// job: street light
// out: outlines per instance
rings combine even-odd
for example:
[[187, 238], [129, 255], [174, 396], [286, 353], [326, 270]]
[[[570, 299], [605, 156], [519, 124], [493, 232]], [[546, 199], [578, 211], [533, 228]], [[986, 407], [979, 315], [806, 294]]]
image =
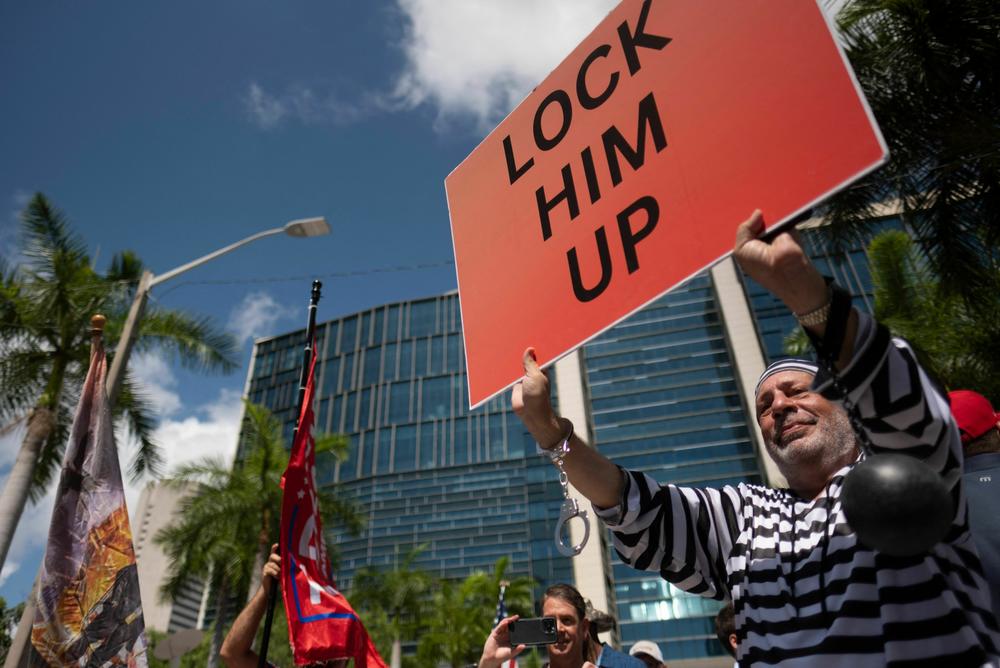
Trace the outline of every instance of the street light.
[[110, 368], [106, 386], [110, 406], [114, 407], [120, 392], [124, 370], [132, 349], [138, 324], [142, 318], [152, 287], [254, 241], [266, 237], [284, 233], [290, 236], [302, 238], [326, 235], [331, 231], [324, 217], [314, 217], [290, 221], [281, 227], [261, 231], [157, 276], [146, 270], [142, 274]]

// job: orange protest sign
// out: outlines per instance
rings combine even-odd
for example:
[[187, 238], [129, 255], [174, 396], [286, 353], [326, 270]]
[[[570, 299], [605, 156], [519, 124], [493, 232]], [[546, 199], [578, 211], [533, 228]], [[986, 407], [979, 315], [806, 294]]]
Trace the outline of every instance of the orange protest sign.
[[868, 107], [818, 5], [807, 0], [673, 0], [624, 0], [446, 179], [465, 340], [471, 406], [476, 406], [520, 379], [522, 350], [534, 345], [540, 364], [547, 365], [732, 251], [736, 225], [760, 207], [769, 225], [778, 225], [884, 162], [888, 152]]

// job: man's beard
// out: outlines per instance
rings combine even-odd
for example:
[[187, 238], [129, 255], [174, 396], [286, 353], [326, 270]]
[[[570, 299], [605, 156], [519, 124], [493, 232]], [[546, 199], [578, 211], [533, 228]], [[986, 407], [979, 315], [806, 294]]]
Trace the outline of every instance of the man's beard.
[[[777, 428], [772, 436], [770, 447], [771, 454], [786, 478], [794, 478], [797, 468], [803, 466], [819, 466], [830, 474], [847, 464], [857, 455], [857, 440], [849, 419], [844, 410], [836, 409], [824, 418], [820, 418], [812, 425], [807, 434], [791, 440], [782, 446], [777, 445], [784, 440]], [[808, 424], [808, 422], [796, 422], [796, 424]]]

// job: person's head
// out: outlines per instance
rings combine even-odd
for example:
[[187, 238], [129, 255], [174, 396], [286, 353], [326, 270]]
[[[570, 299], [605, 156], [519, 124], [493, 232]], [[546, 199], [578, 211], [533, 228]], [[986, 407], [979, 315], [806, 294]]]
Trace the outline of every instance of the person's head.
[[737, 651], [737, 637], [735, 629], [735, 623], [734, 608], [732, 602], [729, 602], [719, 611], [715, 619], [715, 628], [718, 640], [727, 653], [736, 659]]
[[547, 646], [550, 661], [554, 666], [578, 668], [587, 660], [591, 658], [589, 623], [586, 617], [586, 604], [581, 594], [569, 584], [556, 584], [549, 587], [545, 592], [542, 599], [542, 616], [555, 617], [557, 625], [557, 643]]
[[639, 640], [629, 649], [629, 654], [645, 663], [648, 668], [661, 668], [664, 666], [662, 652], [657, 644], [648, 640]]
[[793, 489], [804, 495], [816, 495], [835, 472], [855, 459], [859, 453], [855, 434], [844, 410], [811, 388], [817, 369], [816, 365], [808, 360], [789, 358], [772, 363], [759, 378], [755, 394], [755, 413], [768, 452]]
[[976, 392], [968, 390], [951, 391], [948, 396], [953, 414], [960, 431], [966, 457], [993, 452], [1000, 452], [1000, 430], [998, 424], [1000, 417], [987, 398]]

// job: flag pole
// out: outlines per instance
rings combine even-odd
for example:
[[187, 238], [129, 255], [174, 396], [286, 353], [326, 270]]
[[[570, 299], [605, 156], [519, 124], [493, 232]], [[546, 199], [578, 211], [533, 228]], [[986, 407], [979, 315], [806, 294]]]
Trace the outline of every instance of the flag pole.
[[[317, 306], [321, 296], [322, 282], [315, 279], [312, 284], [311, 295], [308, 310], [308, 319], [297, 403], [296, 424], [293, 434], [292, 442], [294, 443], [298, 432], [303, 406], [310, 366], [314, 352], [313, 348], [315, 336], [316, 316]], [[264, 627], [258, 659], [258, 668], [264, 668], [267, 664], [267, 653], [276, 603], [278, 587], [276, 581], [272, 581], [268, 594], [267, 606]]]

